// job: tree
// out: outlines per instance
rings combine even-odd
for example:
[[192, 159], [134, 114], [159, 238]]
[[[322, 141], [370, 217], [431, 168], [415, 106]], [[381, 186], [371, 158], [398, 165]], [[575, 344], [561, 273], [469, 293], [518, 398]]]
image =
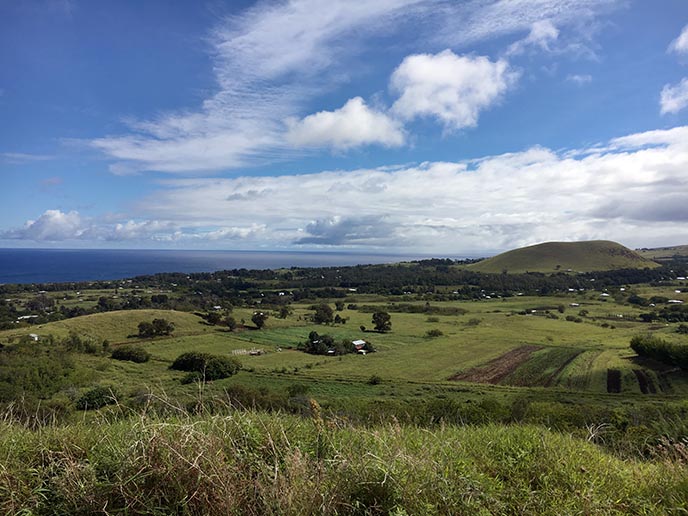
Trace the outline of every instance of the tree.
[[315, 306], [315, 312], [312, 317], [313, 322], [320, 324], [331, 324], [334, 319], [334, 314], [332, 308], [328, 305], [323, 303]]
[[234, 317], [230, 316], [227, 316], [224, 321], [230, 331], [233, 331], [237, 326], [237, 322]]
[[150, 338], [155, 337], [155, 329], [151, 323], [147, 321], [143, 321], [138, 324], [138, 333], [139, 337]]
[[170, 335], [174, 330], [174, 324], [170, 322], [165, 319], [153, 319], [152, 324], [156, 335]]
[[258, 329], [262, 329], [268, 317], [268, 315], [262, 312], [255, 312], [252, 317], [251, 319], [254, 324]]
[[388, 312], [375, 312], [372, 317], [372, 322], [374, 326], [375, 331], [383, 333], [391, 330], [391, 318]]
[[221, 320], [221, 314], [216, 311], [211, 311], [211, 312], [206, 313], [205, 318], [208, 323], [212, 325], [217, 325]]
[[344, 301], [338, 300], [340, 301], [335, 301], [335, 307], [337, 311], [343, 311], [344, 309], [345, 304]]
[[140, 322], [138, 326], [138, 333], [139, 337], [147, 338], [151, 338], [156, 336], [169, 335], [174, 331], [174, 324], [164, 319], [155, 319], [151, 322], [145, 321]]
[[291, 308], [286, 305], [282, 305], [284, 306], [281, 306], [278, 313], [278, 317], [281, 319], [286, 319], [292, 312]]

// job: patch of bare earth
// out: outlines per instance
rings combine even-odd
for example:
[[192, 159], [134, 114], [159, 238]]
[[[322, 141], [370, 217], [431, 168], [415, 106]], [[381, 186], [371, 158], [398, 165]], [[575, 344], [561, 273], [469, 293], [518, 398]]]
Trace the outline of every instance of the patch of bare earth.
[[525, 345], [514, 349], [494, 359], [482, 366], [476, 367], [464, 372], [455, 375], [449, 378], [449, 380], [482, 383], [498, 384], [502, 380], [530, 358], [531, 353], [543, 348], [539, 346]]

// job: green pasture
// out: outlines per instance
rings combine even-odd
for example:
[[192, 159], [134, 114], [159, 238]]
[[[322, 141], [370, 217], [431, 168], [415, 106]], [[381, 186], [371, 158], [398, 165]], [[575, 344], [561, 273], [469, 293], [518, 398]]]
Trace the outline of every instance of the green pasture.
[[[667, 371], [657, 364], [639, 363], [629, 344], [631, 336], [648, 331], [648, 325], [634, 320], [645, 308], [617, 303], [612, 296], [600, 298], [600, 292], [586, 291], [545, 297], [520, 296], [472, 301], [430, 302], [431, 307], [466, 311], [461, 315], [439, 315], [431, 313], [400, 313], [382, 296], [356, 295], [356, 304], [391, 311], [392, 332], [374, 333], [370, 312], [348, 309], [338, 312], [347, 324], [317, 325], [309, 321], [310, 304], [294, 304], [292, 314], [281, 320], [272, 311], [264, 328], [257, 330], [250, 321], [254, 308], [235, 309], [231, 314], [241, 325], [233, 332], [222, 326], [211, 326], [194, 314], [165, 310], [144, 310], [108, 312], [0, 332], [0, 343], [8, 343], [29, 333], [60, 338], [73, 333], [99, 343], [107, 339], [112, 346], [137, 343], [151, 353], [153, 359], [143, 364], [114, 361], [105, 354], [82, 356], [83, 364], [91, 369], [98, 383], [117, 385], [131, 392], [153, 387], [173, 392], [190, 392], [197, 387], [180, 385], [181, 374], [167, 368], [180, 353], [192, 351], [235, 356], [242, 362], [244, 370], [234, 378], [216, 382], [212, 389], [235, 383], [282, 390], [292, 382], [303, 383], [326, 395], [403, 396], [428, 396], [422, 386], [471, 388], [509, 393], [529, 388], [561, 393], [567, 391], [591, 395], [608, 394], [608, 370], [618, 370], [621, 377], [618, 396], [642, 396], [637, 377], [639, 369], [659, 389], [655, 396], [681, 396], [688, 392], [688, 379], [681, 371]], [[378, 352], [365, 355], [325, 356], [308, 355], [296, 349], [299, 343], [305, 341], [311, 331], [331, 335], [337, 340], [366, 339]], [[505, 354], [522, 346], [537, 347], [525, 362], [509, 366], [497, 386], [451, 381], [452, 376], [499, 362]], [[138, 323], [164, 317], [175, 324], [173, 336], [142, 340], [136, 336]], [[686, 337], [675, 332], [675, 325], [654, 325], [652, 329], [668, 339], [678, 342], [687, 341]], [[383, 387], [366, 386], [366, 381], [373, 376], [380, 377]], [[440, 336], [428, 337], [428, 330], [439, 330]], [[412, 301], [421, 310], [426, 301]], [[566, 320], [566, 316], [574, 316], [578, 322]]]

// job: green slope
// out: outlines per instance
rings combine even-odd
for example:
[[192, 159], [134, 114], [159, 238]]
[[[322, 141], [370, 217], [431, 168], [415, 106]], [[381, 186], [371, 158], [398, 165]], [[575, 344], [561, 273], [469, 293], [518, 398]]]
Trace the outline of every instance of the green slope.
[[648, 268], [658, 267], [656, 263], [617, 243], [609, 241], [588, 241], [586, 242], [550, 242], [531, 246], [509, 251], [471, 265], [468, 268], [479, 272], [498, 273], [506, 271], [510, 273], [535, 272], [544, 272], [569, 271], [583, 272], [629, 268]]
[[91, 338], [98, 341], [107, 339], [114, 343], [127, 341], [128, 335], [137, 334], [139, 321], [151, 321], [156, 318], [162, 318], [172, 322], [175, 326], [174, 336], [179, 336], [199, 333], [203, 328], [201, 318], [193, 314], [171, 310], [161, 310], [149, 309], [147, 310], [126, 310], [100, 313], [73, 318], [55, 322], [3, 331], [0, 331], [0, 341], [12, 337], [20, 337], [29, 333], [34, 333], [42, 337], [52, 335], [58, 338], [63, 338], [73, 332], [82, 337]]
[[679, 246], [652, 248], [637, 249], [637, 253], [646, 258], [654, 260], [667, 260], [672, 258], [675, 256], [681, 256], [683, 257], [688, 256], [688, 245], [681, 245]]

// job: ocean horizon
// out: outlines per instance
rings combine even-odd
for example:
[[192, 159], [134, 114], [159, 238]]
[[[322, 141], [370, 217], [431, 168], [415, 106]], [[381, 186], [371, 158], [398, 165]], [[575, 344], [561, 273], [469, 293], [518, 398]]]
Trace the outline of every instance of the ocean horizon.
[[390, 263], [431, 258], [430, 255], [358, 253], [352, 252], [266, 251], [174, 250], [102, 249], [48, 249], [26, 248], [0, 248], [0, 284], [21, 283], [51, 283], [104, 280], [114, 280], [158, 273], [172, 272], [193, 273], [245, 268], [250, 269], [267, 269], [297, 267], [319, 267]]

